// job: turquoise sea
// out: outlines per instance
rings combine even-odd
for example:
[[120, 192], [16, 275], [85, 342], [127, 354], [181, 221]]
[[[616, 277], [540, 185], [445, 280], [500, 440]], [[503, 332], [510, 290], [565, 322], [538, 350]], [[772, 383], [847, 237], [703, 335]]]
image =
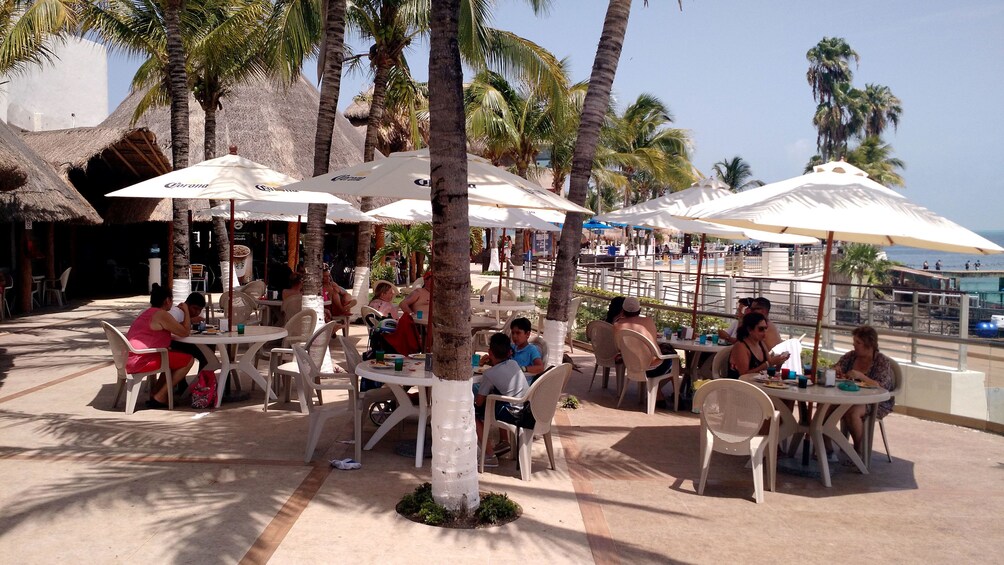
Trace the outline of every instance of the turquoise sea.
[[[950, 271], [964, 270], [966, 261], [974, 264], [978, 259], [981, 263], [981, 271], [1004, 271], [1004, 254], [988, 255], [978, 255], [947, 253], [903, 246], [892, 246], [883, 248], [889, 259], [900, 262], [911, 268], [921, 269], [924, 260], [928, 261], [931, 270], [934, 270], [935, 262], [940, 259], [942, 263], [942, 269]], [[978, 234], [1004, 247], [1004, 230], [992, 230], [990, 231], [977, 231]]]

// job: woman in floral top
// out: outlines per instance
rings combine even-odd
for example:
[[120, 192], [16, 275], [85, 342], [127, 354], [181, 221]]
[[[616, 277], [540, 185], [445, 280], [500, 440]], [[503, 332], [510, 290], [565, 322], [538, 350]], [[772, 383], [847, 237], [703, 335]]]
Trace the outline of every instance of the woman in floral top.
[[[859, 327], [852, 331], [853, 343], [853, 350], [846, 353], [838, 360], [835, 367], [838, 377], [852, 379], [871, 386], [879, 386], [891, 391], [896, 387], [891, 359], [878, 351], [878, 335], [875, 329], [867, 325]], [[868, 405], [855, 405], [844, 414], [842, 422], [851, 435], [855, 446], [859, 446], [863, 435], [864, 425], [864, 418], [867, 413]], [[882, 419], [893, 410], [894, 399], [890, 399], [877, 405], [877, 418]]]

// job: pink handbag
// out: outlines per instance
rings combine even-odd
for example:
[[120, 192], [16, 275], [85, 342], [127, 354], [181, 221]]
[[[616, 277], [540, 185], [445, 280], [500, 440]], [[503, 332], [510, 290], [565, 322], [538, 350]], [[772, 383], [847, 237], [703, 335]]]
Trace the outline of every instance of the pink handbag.
[[191, 404], [193, 408], [200, 409], [210, 408], [214, 406], [217, 393], [217, 378], [215, 372], [207, 369], [205, 369], [199, 372], [197, 381], [191, 386]]

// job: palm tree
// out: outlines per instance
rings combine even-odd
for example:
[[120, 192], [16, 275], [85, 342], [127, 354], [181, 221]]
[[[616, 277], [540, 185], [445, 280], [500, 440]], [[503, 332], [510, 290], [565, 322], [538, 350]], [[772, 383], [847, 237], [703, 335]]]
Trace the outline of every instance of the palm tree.
[[862, 141], [859, 146], [848, 153], [847, 162], [854, 165], [868, 173], [869, 178], [887, 187], [905, 186], [904, 179], [895, 171], [905, 168], [905, 163], [901, 160], [892, 156], [892, 145], [886, 144], [877, 136], [869, 136]]
[[848, 149], [848, 141], [854, 136], [858, 135], [864, 126], [867, 109], [863, 91], [854, 88], [848, 82], [834, 85], [830, 98], [818, 105], [813, 121], [817, 129], [817, 147], [824, 161], [843, 157]]
[[438, 407], [433, 416], [433, 455], [432, 492], [436, 502], [450, 509], [471, 511], [479, 506], [479, 497], [471, 381], [470, 290], [468, 237], [457, 237], [469, 232], [465, 122], [463, 100], [463, 72], [459, 50], [460, 0], [437, 0], [432, 3], [430, 53], [429, 57], [431, 190], [433, 217], [433, 248], [432, 265], [434, 288], [431, 307], [435, 315], [432, 323], [434, 371], [440, 381], [432, 388], [433, 404]]
[[814, 99], [820, 103], [831, 101], [834, 95], [834, 90], [838, 84], [851, 82], [853, 74], [849, 66], [852, 60], [856, 65], [860, 57], [843, 38], [835, 38], [824, 37], [819, 43], [807, 52], [806, 57], [810, 64], [806, 77], [812, 89]]
[[[329, 167], [331, 146], [339, 96], [344, 44], [346, 0], [322, 0], [326, 5], [324, 11], [323, 67], [319, 77], [321, 83], [317, 122], [315, 133], [313, 170], [312, 177], [326, 173]], [[308, 209], [307, 233], [304, 244], [305, 250], [304, 307], [314, 309], [318, 314], [318, 319], [323, 321], [323, 301], [320, 297], [323, 239], [327, 206], [322, 204], [309, 204]], [[368, 264], [361, 269], [357, 266], [357, 277], [361, 274], [368, 279], [369, 268]]]
[[880, 137], [887, 127], [891, 123], [895, 131], [898, 127], [899, 120], [902, 114], [901, 101], [893, 95], [889, 87], [875, 84], [866, 84], [863, 96], [866, 107], [866, 113], [864, 121], [864, 137]]
[[[183, 8], [183, 0], [165, 0], [164, 11], [168, 75], [168, 90], [170, 94], [172, 151], [173, 168], [177, 170], [188, 167], [189, 151], [189, 129], [188, 84], [185, 49], [182, 38], [181, 23], [181, 12]], [[189, 232], [188, 211], [190, 207], [190, 201], [182, 199], [172, 199], [173, 207], [172, 231], [173, 239], [172, 267], [173, 279], [172, 287], [176, 289], [177, 294], [186, 296], [190, 289]]]
[[[850, 277], [852, 284], [861, 285], [880, 285], [886, 283], [889, 279], [889, 269], [894, 263], [880, 256], [878, 247], [867, 244], [850, 243], [843, 247], [843, 255], [833, 266], [835, 271]], [[856, 299], [863, 298], [863, 288], [858, 287]]]
[[[630, 13], [631, 0], [610, 0], [590, 77], [589, 86], [584, 100], [575, 147], [568, 199], [580, 205], [584, 203], [600, 137], [600, 131], [607, 113], [612, 86], [622, 49]], [[546, 365], [556, 365], [561, 363], [564, 350], [562, 346], [567, 328], [568, 306], [573, 288], [576, 268], [580, 248], [583, 217], [578, 213], [568, 213], [562, 229], [555, 269], [550, 290], [544, 330], [545, 341], [550, 345]]]
[[730, 159], [724, 159], [714, 164], [713, 169], [717, 177], [723, 182], [728, 185], [733, 192], [738, 192], [750, 188], [762, 186], [763, 182], [752, 178], [753, 174], [750, 165], [738, 155]]
[[562, 102], [563, 106], [554, 116], [553, 131], [546, 147], [549, 157], [548, 167], [551, 171], [552, 179], [550, 190], [559, 195], [571, 172], [575, 144], [582, 107], [588, 87], [588, 82], [583, 81], [570, 86], [567, 95]]
[[602, 132], [596, 158], [602, 166], [620, 172], [627, 181], [623, 196], [624, 207], [647, 198], [653, 185], [683, 188], [693, 182], [692, 169], [689, 159], [689, 138], [684, 130], [666, 127], [673, 119], [664, 103], [656, 97], [649, 94], [641, 94], [621, 115], [609, 114]]
[[0, 75], [23, 73], [32, 65], [40, 66], [53, 61], [53, 43], [60, 40], [61, 36], [72, 29], [76, 24], [77, 17], [74, 0], [0, 0]]
[[409, 226], [398, 224], [389, 224], [385, 226], [387, 240], [384, 246], [377, 250], [374, 256], [374, 261], [381, 260], [391, 253], [398, 252], [401, 257], [406, 259], [407, 263], [408, 283], [413, 282], [418, 276], [417, 261], [420, 256], [428, 256], [432, 239], [432, 226], [424, 223]]

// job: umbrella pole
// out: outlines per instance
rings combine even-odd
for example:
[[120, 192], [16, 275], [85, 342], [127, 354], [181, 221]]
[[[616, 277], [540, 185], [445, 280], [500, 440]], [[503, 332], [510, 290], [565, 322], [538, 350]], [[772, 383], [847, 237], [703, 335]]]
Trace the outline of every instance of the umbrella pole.
[[265, 256], [264, 280], [266, 287], [266, 293], [267, 291], [268, 280], [269, 262], [269, 254], [270, 232], [270, 221], [266, 221]]
[[695, 334], [696, 336], [698, 303], [700, 295], [700, 288], [702, 268], [705, 252], [706, 234], [701, 234], [701, 241], [699, 249], [699, 256], [696, 274], [695, 287], [694, 302], [692, 316], [692, 326], [695, 330]]
[[229, 253], [229, 259], [228, 278], [229, 282], [228, 291], [228, 307], [227, 314], [230, 318], [228, 321], [228, 331], [234, 322], [232, 314], [233, 310], [233, 293], [234, 253], [234, 230], [235, 202], [232, 198], [230, 201], [230, 211], [229, 234], [230, 238]]
[[824, 314], [826, 291], [829, 280], [829, 276], [832, 246], [833, 242], [833, 232], [829, 231], [827, 235], [827, 240], [824, 258], [824, 267], [818, 307], [811, 368], [815, 378], [816, 372], [822, 324], [822, 319]]
[[505, 245], [506, 229], [507, 228], [503, 227], [502, 234], [502, 244], [500, 252], [500, 264], [499, 285], [497, 302], [501, 304], [503, 278], [504, 268], [506, 259], [505, 258]]

